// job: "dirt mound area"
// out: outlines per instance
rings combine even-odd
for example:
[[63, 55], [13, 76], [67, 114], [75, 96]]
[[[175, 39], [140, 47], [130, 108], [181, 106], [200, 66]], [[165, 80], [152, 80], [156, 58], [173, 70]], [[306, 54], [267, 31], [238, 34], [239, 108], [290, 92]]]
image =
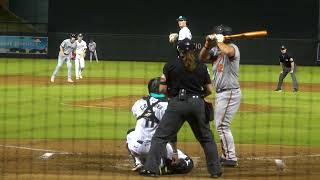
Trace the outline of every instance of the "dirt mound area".
[[[138, 173], [129, 171], [133, 164], [129, 160], [125, 142], [116, 140], [29, 140], [25, 139], [15, 140], [0, 140], [1, 175], [2, 179], [84, 179], [141, 179]], [[267, 145], [250, 145], [242, 144], [236, 146], [239, 158], [239, 167], [235, 168], [223, 168], [224, 173], [222, 178], [227, 179], [278, 179], [282, 180], [297, 179], [320, 179], [320, 148], [293, 146]], [[192, 142], [179, 142], [178, 147], [191, 156], [195, 164], [194, 168], [188, 175], [176, 175], [164, 176], [160, 179], [194, 179], [205, 178], [209, 176], [206, 167], [205, 158], [199, 144]], [[282, 171], [278, 171], [274, 159], [281, 159], [285, 162], [286, 168]], [[47, 158], [43, 158], [43, 155], [49, 152], [53, 154]]]
[[[73, 106], [77, 107], [94, 108], [118, 109], [126, 110], [130, 110], [133, 105], [136, 101], [142, 97], [143, 96], [114, 96], [116, 97], [112, 97], [104, 99], [98, 99], [86, 101], [80, 101], [65, 103], [65, 105]], [[281, 108], [265, 105], [250, 104], [246, 103], [241, 103], [240, 107], [240, 111], [245, 112], [272, 112], [281, 110]], [[207, 101], [211, 101], [213, 100], [209, 100]]]

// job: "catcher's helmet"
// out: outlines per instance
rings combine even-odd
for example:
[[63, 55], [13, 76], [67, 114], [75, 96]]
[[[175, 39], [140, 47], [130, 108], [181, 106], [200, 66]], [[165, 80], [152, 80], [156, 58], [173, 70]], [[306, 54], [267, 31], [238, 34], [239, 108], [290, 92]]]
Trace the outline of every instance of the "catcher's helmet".
[[215, 26], [213, 30], [214, 33], [217, 34], [223, 34], [224, 36], [227, 35], [231, 35], [232, 33], [232, 28], [226, 25], [221, 25], [223, 24], [216, 26]]
[[183, 53], [189, 51], [194, 50], [195, 47], [194, 44], [190, 39], [186, 38], [180, 41], [178, 41], [177, 46], [178, 51]]
[[149, 94], [152, 93], [159, 93], [160, 79], [160, 77], [156, 77], [156, 78], [151, 79], [148, 84], [148, 88]]

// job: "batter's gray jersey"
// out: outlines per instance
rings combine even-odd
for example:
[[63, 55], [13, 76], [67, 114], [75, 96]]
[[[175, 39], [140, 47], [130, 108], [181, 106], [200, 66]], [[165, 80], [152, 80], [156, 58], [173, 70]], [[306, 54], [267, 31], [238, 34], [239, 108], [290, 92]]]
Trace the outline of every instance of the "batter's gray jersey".
[[76, 44], [74, 41], [72, 44], [70, 39], [67, 39], [63, 41], [60, 46], [61, 47], [63, 48], [65, 56], [66, 55], [71, 55], [71, 54], [76, 48]]
[[239, 88], [240, 86], [238, 79], [239, 68], [240, 56], [240, 52], [238, 47], [234, 44], [229, 44], [234, 47], [235, 51], [235, 56], [231, 59], [226, 55], [221, 53], [221, 52], [217, 47], [213, 47], [209, 52], [209, 54], [213, 56], [217, 56], [217, 60], [213, 63], [213, 83], [215, 86], [217, 91], [224, 89], [228, 89]]
[[90, 51], [93, 52], [96, 50], [96, 43], [94, 42], [91, 43], [91, 41], [88, 45]]

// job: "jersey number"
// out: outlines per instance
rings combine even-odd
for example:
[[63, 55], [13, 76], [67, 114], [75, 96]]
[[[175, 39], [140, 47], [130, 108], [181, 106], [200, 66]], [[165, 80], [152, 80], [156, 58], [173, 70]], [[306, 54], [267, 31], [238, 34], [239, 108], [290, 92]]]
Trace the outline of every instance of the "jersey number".
[[150, 120], [146, 120], [145, 123], [145, 128], [151, 128], [155, 127], [155, 121]]

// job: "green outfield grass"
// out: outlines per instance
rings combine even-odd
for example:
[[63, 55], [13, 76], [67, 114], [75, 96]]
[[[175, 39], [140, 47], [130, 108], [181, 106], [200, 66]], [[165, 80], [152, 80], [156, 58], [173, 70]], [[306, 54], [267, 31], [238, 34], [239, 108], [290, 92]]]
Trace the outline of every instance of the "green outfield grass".
[[[125, 110], [96, 108], [73, 107], [64, 104], [73, 101], [99, 99], [115, 96], [121, 96], [134, 95], [141, 96], [147, 93], [146, 85], [115, 84], [93, 85], [75, 85], [67, 84], [61, 85], [55, 84], [43, 85], [19, 84], [9, 83], [5, 85], [0, 83], [0, 138], [42, 138], [109, 139], [125, 139], [127, 129], [134, 126], [135, 121], [131, 114], [130, 109]], [[300, 92], [296, 94], [291, 92], [278, 93], [265, 89], [243, 88], [243, 103], [273, 106], [280, 111], [264, 112], [238, 112], [233, 122], [232, 129], [237, 143], [278, 144], [320, 146], [320, 140], [320, 107], [320, 92]], [[144, 78], [150, 78], [161, 75], [163, 63], [135, 62], [122, 61], [118, 62], [112, 61], [104, 62], [98, 62], [86, 63], [85, 77]], [[47, 76], [48, 80], [56, 64], [56, 60], [14, 59], [0, 59], [0, 76], [7, 75], [42, 76]], [[278, 65], [273, 66], [241, 65], [240, 76], [240, 81], [254, 81], [277, 82], [280, 69]], [[297, 76], [299, 83], [320, 83], [320, 67], [299, 67]], [[179, 134], [179, 140], [193, 141], [194, 137], [189, 127], [186, 124]], [[64, 65], [58, 76], [66, 76], [66, 66]], [[291, 82], [289, 75], [285, 82]]]

